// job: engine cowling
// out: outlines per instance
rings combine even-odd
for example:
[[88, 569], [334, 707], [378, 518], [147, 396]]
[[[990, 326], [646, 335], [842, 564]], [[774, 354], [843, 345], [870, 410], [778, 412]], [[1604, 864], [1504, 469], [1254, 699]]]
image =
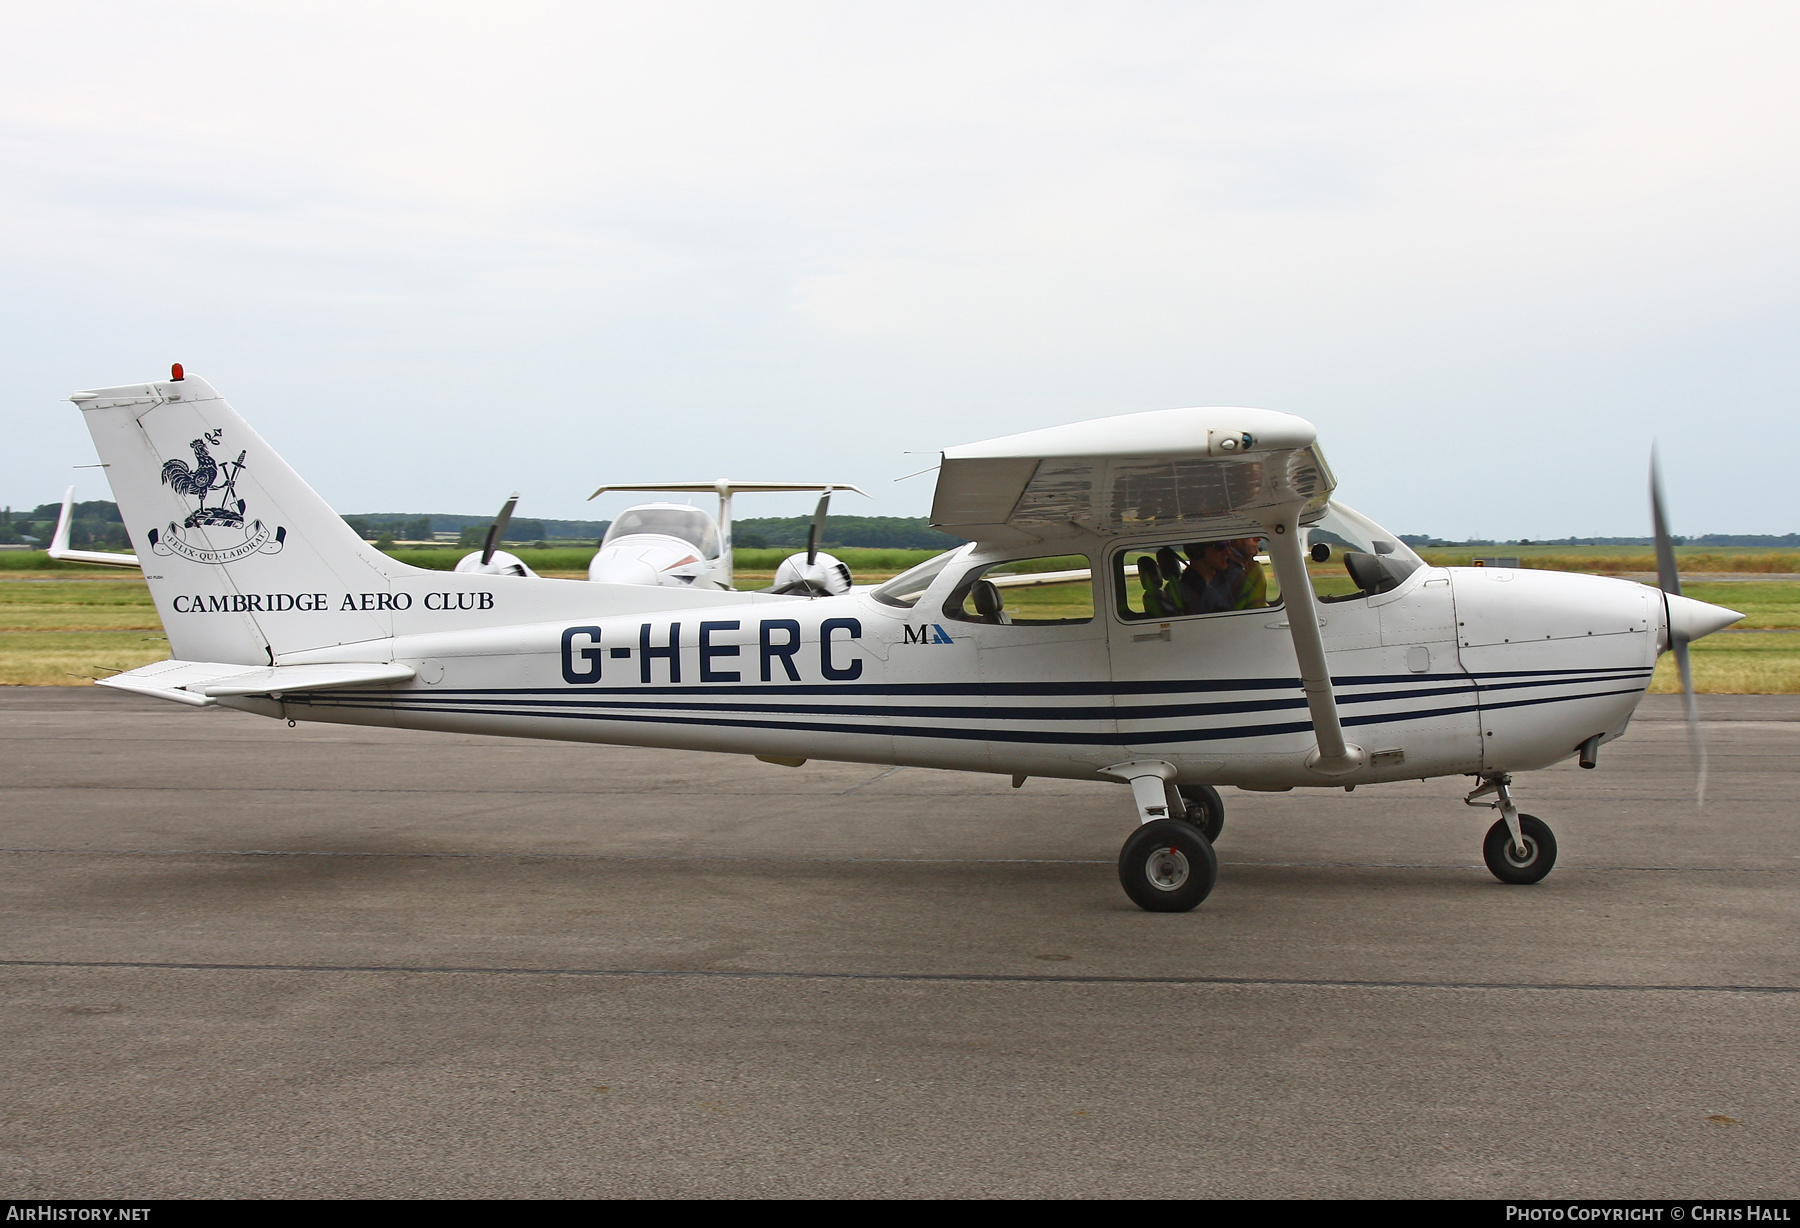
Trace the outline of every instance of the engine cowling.
[[818, 552], [812, 563], [808, 563], [806, 553], [800, 552], [785, 558], [777, 569], [771, 591], [783, 594], [839, 595], [850, 591], [853, 585], [852, 575], [848, 566], [834, 556], [824, 552]]
[[473, 552], [460, 559], [453, 570], [458, 573], [488, 574], [535, 578], [537, 574], [517, 556], [509, 552], [496, 550], [487, 563], [482, 564], [482, 551]]

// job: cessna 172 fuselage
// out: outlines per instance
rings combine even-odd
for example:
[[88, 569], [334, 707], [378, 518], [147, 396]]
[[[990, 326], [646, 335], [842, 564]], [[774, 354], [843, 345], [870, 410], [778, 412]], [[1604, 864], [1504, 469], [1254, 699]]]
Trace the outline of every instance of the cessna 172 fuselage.
[[[168, 634], [173, 659], [106, 679], [105, 685], [190, 704], [223, 704], [270, 717], [740, 753], [787, 765], [816, 758], [1128, 783], [1139, 824], [1120, 855], [1121, 884], [1146, 909], [1191, 909], [1213, 886], [1222, 783], [1262, 791], [1471, 774], [1501, 813], [1486, 839], [1488, 865], [1508, 882], [1541, 879], [1556, 855], [1548, 827], [1512, 806], [1510, 776], [1580, 755], [1585, 765], [1626, 728], [1662, 650], [1731, 623], [1737, 614], [1625, 581], [1544, 571], [1430, 567], [1386, 531], [1331, 500], [1334, 483], [1307, 422], [1283, 413], [1234, 408], [1166, 410], [1074, 424], [945, 451], [932, 521], [972, 542], [878, 586], [813, 597], [416, 570], [364, 544], [201, 379], [190, 378], [77, 393]], [[229, 487], [178, 490], [158, 475], [205, 440], [240, 459]], [[1339, 599], [1316, 597], [1307, 557], [1341, 556], [1358, 590]], [[1201, 558], [1227, 559], [1222, 543], [1237, 543], [1236, 597], [1209, 605]], [[1257, 570], [1245, 542], [1266, 545], [1273, 575]]]

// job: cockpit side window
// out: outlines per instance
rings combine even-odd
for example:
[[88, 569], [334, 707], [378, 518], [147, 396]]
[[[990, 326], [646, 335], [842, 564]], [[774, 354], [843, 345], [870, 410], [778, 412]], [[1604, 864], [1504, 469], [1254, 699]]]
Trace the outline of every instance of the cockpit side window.
[[945, 601], [944, 615], [956, 621], [1025, 626], [1071, 625], [1091, 622], [1095, 612], [1091, 561], [1087, 555], [1065, 555], [981, 564], [967, 573]]
[[1265, 554], [1266, 540], [1258, 537], [1132, 547], [1113, 555], [1113, 578], [1119, 616], [1128, 620], [1166, 619], [1174, 617], [1261, 609], [1280, 604], [1279, 588]]

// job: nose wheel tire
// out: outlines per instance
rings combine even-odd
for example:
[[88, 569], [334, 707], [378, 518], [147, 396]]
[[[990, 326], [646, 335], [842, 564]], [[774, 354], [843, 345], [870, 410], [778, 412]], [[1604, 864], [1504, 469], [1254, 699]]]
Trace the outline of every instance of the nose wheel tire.
[[1146, 911], [1189, 912], [1207, 897], [1216, 882], [1217, 860], [1210, 841], [1195, 824], [1175, 819], [1157, 819], [1138, 827], [1124, 843], [1117, 866], [1122, 887], [1131, 899]]
[[1484, 861], [1496, 878], [1507, 884], [1531, 884], [1541, 881], [1553, 868], [1557, 855], [1557, 843], [1549, 826], [1533, 815], [1519, 814], [1518, 819], [1526, 853], [1522, 858], [1514, 847], [1511, 834], [1504, 819], [1497, 820], [1487, 833], [1483, 843]]
[[1200, 829], [1209, 842], [1216, 842], [1222, 832], [1225, 820], [1224, 803], [1216, 788], [1204, 785], [1179, 785], [1179, 792], [1186, 804], [1185, 820]]

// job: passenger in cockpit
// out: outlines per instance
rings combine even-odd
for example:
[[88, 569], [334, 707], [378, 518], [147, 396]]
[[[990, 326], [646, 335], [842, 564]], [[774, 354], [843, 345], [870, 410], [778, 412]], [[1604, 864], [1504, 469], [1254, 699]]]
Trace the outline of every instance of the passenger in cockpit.
[[1149, 555], [1139, 557], [1136, 564], [1139, 581], [1142, 588], [1142, 598], [1145, 617], [1170, 617], [1180, 612], [1169, 599], [1156, 560]]
[[1157, 550], [1156, 561], [1162, 583], [1163, 601], [1171, 615], [1194, 612], [1185, 607], [1179, 584], [1183, 571], [1182, 559], [1172, 546], [1163, 546]]
[[1191, 565], [1181, 574], [1179, 586], [1182, 607], [1186, 613], [1216, 613], [1241, 608], [1236, 605], [1239, 587], [1245, 572], [1227, 541], [1191, 543], [1186, 546]]
[[1245, 538], [1230, 542], [1231, 551], [1238, 566], [1242, 568], [1242, 574], [1231, 608], [1240, 610], [1261, 608], [1267, 605], [1267, 574], [1256, 558], [1262, 539], [1258, 538]]

